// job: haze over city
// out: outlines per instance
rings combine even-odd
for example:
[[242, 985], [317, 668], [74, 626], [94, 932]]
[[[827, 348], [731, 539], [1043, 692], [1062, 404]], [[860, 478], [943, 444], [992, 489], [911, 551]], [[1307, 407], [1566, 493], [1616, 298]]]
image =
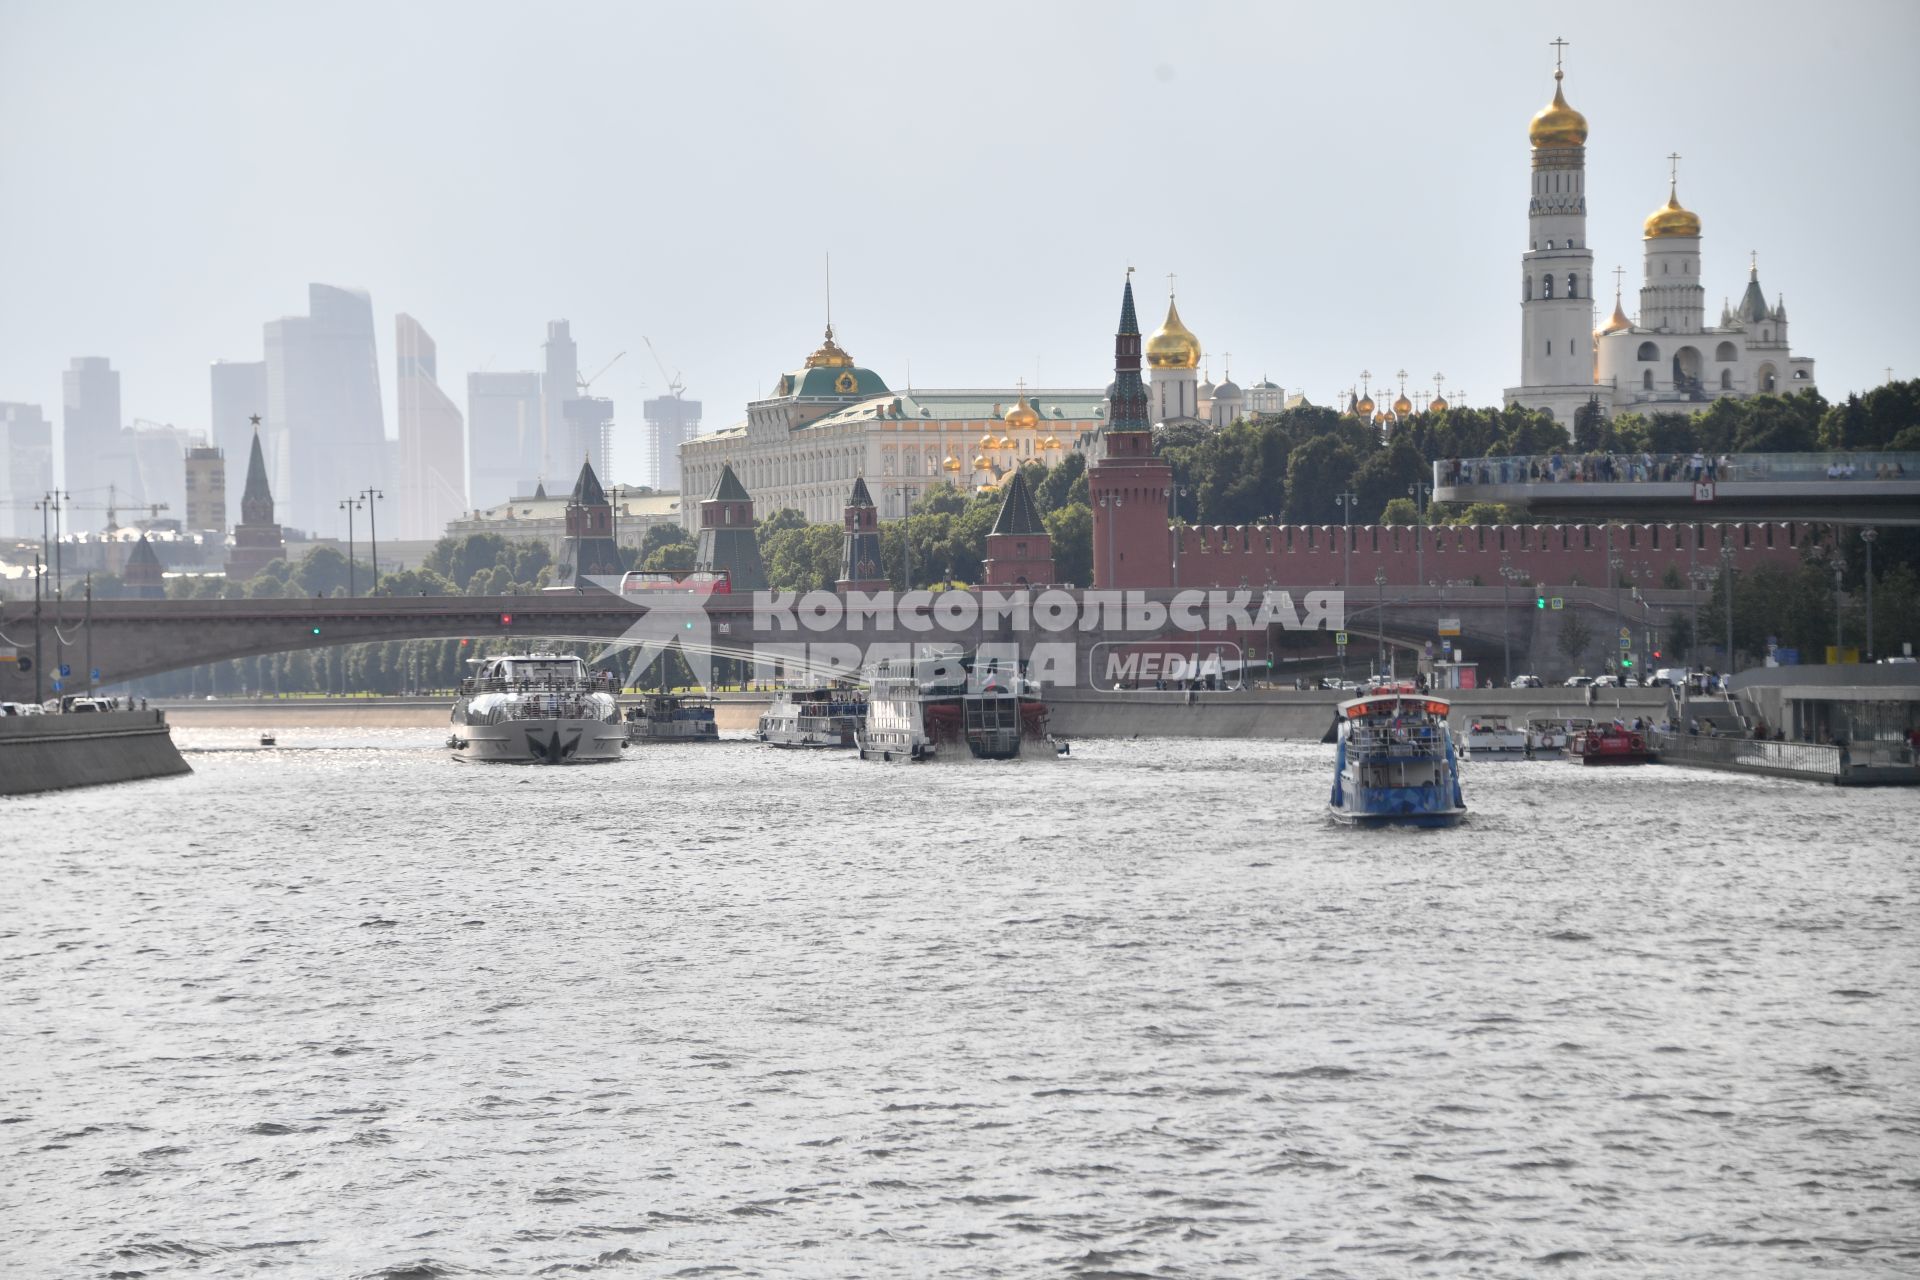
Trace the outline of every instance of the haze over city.
[[731, 423], [818, 342], [824, 314], [822, 258], [833, 253], [833, 316], [841, 344], [895, 386], [1104, 385], [1116, 280], [1134, 265], [1146, 312], [1176, 272], [1183, 316], [1204, 339], [1213, 376], [1265, 377], [1326, 404], [1360, 375], [1406, 368], [1421, 387], [1439, 370], [1475, 404], [1519, 380], [1518, 254], [1526, 247], [1527, 119], [1552, 96], [1553, 38], [1566, 38], [1567, 93], [1588, 119], [1589, 215], [1597, 281], [1624, 265], [1631, 305], [1643, 217], [1666, 197], [1669, 152], [1680, 153], [1680, 195], [1702, 217], [1708, 305], [1742, 288], [1753, 249], [1770, 294], [1784, 295], [1829, 399], [1914, 371], [1916, 265], [1904, 245], [1920, 183], [1902, 151], [1920, 96], [1905, 63], [1920, 34], [1920, 11], [1902, 4], [1617, 6], [1548, 15], [1532, 5], [1476, 9], [1473, 25], [1432, 6], [975, 5], [956, 15], [894, 6], [343, 4], [325, 7], [0, 4], [0, 168], [14, 194], [0, 213], [10, 259], [0, 316], [0, 398], [57, 408], [69, 359], [104, 354], [121, 373], [125, 416], [207, 430], [209, 362], [260, 359], [262, 322], [305, 311], [310, 281], [371, 294], [388, 433], [394, 433], [394, 314], [414, 315], [439, 343], [439, 383], [463, 408], [466, 373], [537, 368], [547, 320], [569, 318], [586, 374], [626, 352], [593, 388], [616, 403], [615, 479], [642, 480], [639, 403], [664, 389], [643, 334], [705, 405], [705, 432]]

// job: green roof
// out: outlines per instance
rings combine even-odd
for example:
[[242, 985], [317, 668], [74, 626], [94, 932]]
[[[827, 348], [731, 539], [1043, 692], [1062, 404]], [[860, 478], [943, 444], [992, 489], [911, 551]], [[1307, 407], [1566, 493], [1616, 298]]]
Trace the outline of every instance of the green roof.
[[583, 466], [571, 495], [572, 504], [584, 506], [599, 506], [608, 504], [606, 494], [591, 465], [590, 460], [583, 459]]
[[889, 389], [882, 378], [872, 370], [856, 367], [823, 367], [803, 369], [782, 375], [771, 398], [863, 398], [886, 393]]
[[[920, 389], [871, 397], [835, 410], [805, 425], [801, 430], [875, 420], [999, 421], [1022, 393], [1017, 387], [958, 389]], [[1090, 421], [1104, 418], [1107, 402], [1104, 388], [1059, 388], [1026, 392], [1030, 406], [1039, 414], [1042, 427], [1051, 422]]]

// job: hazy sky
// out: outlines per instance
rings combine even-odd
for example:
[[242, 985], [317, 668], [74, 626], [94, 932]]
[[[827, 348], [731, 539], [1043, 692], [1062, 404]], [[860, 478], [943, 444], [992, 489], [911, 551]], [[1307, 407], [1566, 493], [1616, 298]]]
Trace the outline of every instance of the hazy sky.
[[547, 319], [571, 318], [585, 372], [629, 352], [595, 387], [619, 402], [618, 479], [642, 478], [639, 401], [663, 384], [641, 341], [648, 334], [706, 406], [706, 430], [730, 424], [819, 341], [823, 252], [833, 252], [833, 315], [843, 345], [896, 386], [976, 384], [1105, 385], [1123, 268], [1136, 265], [1146, 327], [1157, 325], [1169, 270], [1216, 376], [1268, 377], [1324, 403], [1367, 368], [1427, 387], [1436, 369], [1481, 404], [1518, 379], [1519, 253], [1526, 245], [1527, 119], [1551, 97], [1552, 38], [1567, 38], [1568, 99], [1589, 117], [1589, 230], [1599, 279], [1624, 264], [1633, 311], [1642, 218], [1666, 198], [1667, 152], [1682, 153], [1680, 197], [1704, 219], [1709, 312], [1743, 287], [1750, 248], [1829, 397], [1919, 370], [1915, 210], [1920, 207], [1920, 4], [1880, 2], [1534, 5], [1125, 3], [904, 4], [96, 3], [0, 1], [0, 400], [38, 401], [58, 420], [61, 370], [72, 355], [106, 354], [122, 372], [124, 415], [206, 429], [210, 361], [260, 358], [262, 321], [303, 311], [309, 280], [370, 290], [378, 319], [388, 430], [393, 433], [393, 313], [413, 313], [439, 341], [440, 381], [464, 407], [467, 371], [536, 368]]

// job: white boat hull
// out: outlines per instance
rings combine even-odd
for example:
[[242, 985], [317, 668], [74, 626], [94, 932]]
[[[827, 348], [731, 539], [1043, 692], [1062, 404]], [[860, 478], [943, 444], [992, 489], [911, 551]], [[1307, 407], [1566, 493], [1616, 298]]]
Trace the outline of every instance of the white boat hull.
[[456, 760], [487, 763], [564, 764], [601, 763], [620, 759], [626, 743], [626, 728], [618, 723], [573, 719], [525, 719], [492, 724], [455, 724], [450, 742]]

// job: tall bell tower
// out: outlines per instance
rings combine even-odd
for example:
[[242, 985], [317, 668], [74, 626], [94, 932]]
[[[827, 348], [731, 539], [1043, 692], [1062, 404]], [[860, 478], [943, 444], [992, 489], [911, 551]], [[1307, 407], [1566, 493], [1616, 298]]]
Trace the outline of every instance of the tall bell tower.
[[1527, 248], [1522, 255], [1522, 385], [1506, 391], [1507, 404], [1550, 410], [1562, 424], [1571, 425], [1574, 413], [1594, 395], [1593, 258], [1586, 232], [1585, 167], [1586, 118], [1565, 102], [1561, 56], [1567, 42], [1556, 40], [1555, 92], [1552, 102], [1533, 117], [1529, 129], [1532, 165]]

